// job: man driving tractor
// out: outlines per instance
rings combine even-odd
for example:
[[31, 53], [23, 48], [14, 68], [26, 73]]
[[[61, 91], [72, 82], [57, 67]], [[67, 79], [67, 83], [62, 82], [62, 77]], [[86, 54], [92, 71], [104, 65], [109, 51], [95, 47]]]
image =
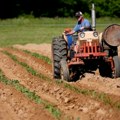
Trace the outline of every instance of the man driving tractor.
[[72, 29], [74, 30], [72, 30], [65, 34], [67, 35], [71, 35], [77, 32], [82, 32], [91, 30], [91, 25], [89, 21], [89, 20], [84, 18], [82, 13], [83, 12], [80, 11], [76, 12], [75, 17], [77, 18], [77, 22], [74, 28]]
[[83, 31], [88, 31], [92, 30], [91, 25], [89, 21], [89, 20], [84, 18], [82, 13], [83, 12], [79, 11], [75, 13], [75, 17], [77, 18], [77, 22], [73, 29], [65, 29], [64, 33], [64, 37], [68, 44], [68, 48], [71, 49], [72, 49], [72, 46], [75, 46], [73, 51], [72, 55], [69, 55], [72, 57], [75, 51], [77, 54], [78, 47], [77, 49], [78, 45], [76, 45], [75, 40], [74, 42], [72, 36], [74, 33], [85, 32]]

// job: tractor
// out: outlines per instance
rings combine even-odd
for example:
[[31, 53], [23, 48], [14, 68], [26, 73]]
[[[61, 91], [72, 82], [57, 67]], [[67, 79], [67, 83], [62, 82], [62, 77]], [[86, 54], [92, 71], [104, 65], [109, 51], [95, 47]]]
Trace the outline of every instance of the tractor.
[[[120, 77], [120, 60], [118, 52], [118, 47], [120, 44], [120, 25], [116, 24], [109, 25], [103, 32], [99, 33], [96, 30], [96, 26], [95, 11], [94, 4], [92, 4], [91, 17], [92, 15], [92, 29], [91, 31], [81, 32], [76, 33], [78, 34], [73, 34], [70, 40], [69, 39], [65, 34], [60, 35], [62, 36], [55, 37], [53, 38], [51, 47], [52, 55], [52, 62], [53, 78], [56, 79], [61, 79], [65, 80], [69, 82], [78, 80], [79, 78], [84, 76], [84, 73], [88, 72], [92, 72], [93, 73], [98, 69], [101, 76], [105, 77], [116, 78]], [[68, 41], [72, 40], [72, 44]], [[70, 29], [66, 29], [65, 32], [66, 32]]]

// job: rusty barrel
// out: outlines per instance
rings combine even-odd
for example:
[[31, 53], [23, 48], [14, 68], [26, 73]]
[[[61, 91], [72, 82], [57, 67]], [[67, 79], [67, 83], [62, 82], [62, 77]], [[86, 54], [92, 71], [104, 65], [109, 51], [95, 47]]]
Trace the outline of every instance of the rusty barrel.
[[108, 44], [110, 46], [116, 47], [120, 45], [120, 25], [116, 24], [113, 24], [109, 26], [103, 31], [102, 38], [106, 44]]

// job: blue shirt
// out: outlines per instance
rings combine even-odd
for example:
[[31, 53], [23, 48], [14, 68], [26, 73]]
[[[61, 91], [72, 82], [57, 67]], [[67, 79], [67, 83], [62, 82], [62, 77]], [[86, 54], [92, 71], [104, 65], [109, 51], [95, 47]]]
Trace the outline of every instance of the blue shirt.
[[[81, 27], [90, 27], [91, 29], [91, 25], [90, 22], [86, 19], [85, 19], [80, 23], [82, 24], [78, 24], [78, 22], [73, 29], [76, 33], [77, 32], [80, 31]], [[83, 31], [85, 31], [84, 29]]]

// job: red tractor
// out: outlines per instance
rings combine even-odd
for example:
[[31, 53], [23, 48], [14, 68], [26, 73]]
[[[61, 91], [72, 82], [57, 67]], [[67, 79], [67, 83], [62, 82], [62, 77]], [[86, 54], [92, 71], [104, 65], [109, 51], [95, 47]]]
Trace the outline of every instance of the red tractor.
[[95, 13], [94, 8], [93, 6], [92, 13], [92, 31], [80, 32], [77, 34], [72, 35], [72, 39], [74, 42], [70, 47], [68, 46], [69, 42], [68, 38], [64, 35], [57, 37], [53, 38], [52, 45], [52, 60], [53, 74], [53, 78], [58, 79], [62, 79], [68, 81], [73, 81], [77, 80], [85, 74], [83, 73], [90, 72], [94, 72], [98, 68], [101, 76], [115, 78], [120, 77], [120, 61], [118, 53], [118, 47], [120, 44], [120, 25], [114, 24], [111, 25], [106, 28], [103, 32], [99, 34], [95, 29]]

